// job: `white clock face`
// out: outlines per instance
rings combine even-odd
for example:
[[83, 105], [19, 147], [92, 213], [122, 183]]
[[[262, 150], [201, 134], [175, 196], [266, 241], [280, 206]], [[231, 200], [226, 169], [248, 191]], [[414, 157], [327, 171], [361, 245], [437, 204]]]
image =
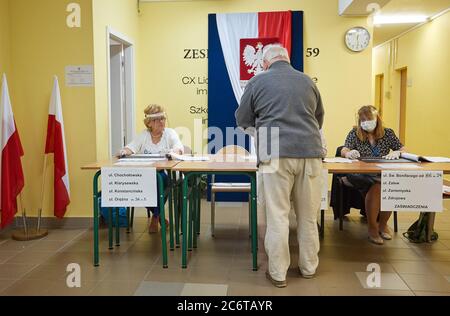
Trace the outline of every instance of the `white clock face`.
[[364, 28], [360, 27], [356, 27], [351, 29], [346, 33], [345, 38], [345, 42], [347, 47], [351, 50], [355, 52], [359, 52], [365, 50], [363, 49], [367, 48], [370, 42], [370, 33]]

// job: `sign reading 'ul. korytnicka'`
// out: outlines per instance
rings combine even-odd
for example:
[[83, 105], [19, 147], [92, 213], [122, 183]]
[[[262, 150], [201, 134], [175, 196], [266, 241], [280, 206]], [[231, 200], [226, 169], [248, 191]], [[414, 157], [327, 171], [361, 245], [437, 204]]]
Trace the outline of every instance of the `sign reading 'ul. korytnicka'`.
[[102, 207], [153, 207], [157, 206], [157, 191], [156, 168], [125, 168], [117, 167], [115, 168], [102, 168]]
[[443, 171], [383, 171], [381, 182], [381, 211], [438, 212], [442, 212], [443, 208], [442, 190], [443, 186]]

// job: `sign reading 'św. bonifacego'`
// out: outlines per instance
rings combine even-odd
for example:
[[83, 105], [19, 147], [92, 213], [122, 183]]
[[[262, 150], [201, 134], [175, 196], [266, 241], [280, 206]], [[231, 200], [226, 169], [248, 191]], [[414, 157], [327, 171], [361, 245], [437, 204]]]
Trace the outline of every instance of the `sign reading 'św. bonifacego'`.
[[443, 182], [443, 171], [382, 171], [381, 204], [381, 211], [404, 211], [427, 212], [442, 212], [443, 208], [442, 192]]

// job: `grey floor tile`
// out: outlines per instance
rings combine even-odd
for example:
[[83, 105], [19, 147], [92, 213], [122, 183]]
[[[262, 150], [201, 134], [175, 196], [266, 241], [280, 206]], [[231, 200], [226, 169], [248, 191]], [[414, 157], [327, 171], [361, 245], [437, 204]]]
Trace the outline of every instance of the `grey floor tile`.
[[22, 252], [20, 251], [0, 251], [0, 264], [6, 263], [8, 260], [16, 256]]
[[52, 251], [56, 252], [63, 249], [63, 248], [67, 246], [71, 243], [70, 241], [50, 240], [41, 240], [30, 246], [30, 250], [33, 251]]
[[16, 280], [1, 280], [0, 278], [0, 297], [2, 294], [2, 292], [16, 282], [18, 281]]
[[135, 293], [141, 282], [137, 281], [101, 281], [90, 291], [89, 295], [92, 296], [131, 296]]
[[379, 282], [380, 280], [380, 286], [377, 285], [378, 280], [374, 273], [368, 272], [355, 272], [361, 284], [364, 289], [385, 290], [394, 290], [409, 291], [410, 289], [400, 277], [397, 273], [380, 273]]
[[228, 285], [220, 284], [202, 284], [190, 283], [186, 283], [181, 293], [181, 296], [226, 296], [227, 294], [228, 289]]
[[29, 251], [25, 251], [20, 253], [6, 261], [5, 263], [10, 264], [41, 264], [45, 262], [55, 255], [55, 253], [51, 251], [39, 251], [41, 252], [34, 251], [33, 252], [31, 247]]
[[157, 282], [143, 281], [138, 288], [134, 294], [134, 296], [180, 296], [185, 285], [184, 283]]
[[414, 294], [417, 296], [450, 296], [450, 292], [434, 292], [418, 291], [414, 291]]
[[6, 289], [0, 294], [3, 296], [38, 296], [45, 295], [48, 290], [54, 285], [53, 281], [47, 280], [19, 280]]
[[437, 275], [436, 276], [411, 274], [399, 274], [402, 278], [408, 286], [408, 287], [414, 291], [423, 291], [450, 292], [450, 284], [447, 279], [443, 276]]
[[429, 262], [423, 261], [419, 261], [397, 260], [391, 260], [390, 263], [394, 268], [397, 273], [420, 274], [434, 274], [438, 273], [432, 266]]
[[38, 266], [35, 264], [3, 264], [1, 265], [0, 266], [0, 279], [10, 279], [17, 280], [21, 278]]

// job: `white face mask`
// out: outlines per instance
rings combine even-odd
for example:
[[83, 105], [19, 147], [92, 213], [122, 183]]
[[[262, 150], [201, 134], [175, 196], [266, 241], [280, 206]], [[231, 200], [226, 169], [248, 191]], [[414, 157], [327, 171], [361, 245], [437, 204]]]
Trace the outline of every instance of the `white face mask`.
[[377, 120], [373, 120], [369, 121], [361, 122], [361, 128], [365, 131], [369, 133], [373, 132], [377, 126]]

